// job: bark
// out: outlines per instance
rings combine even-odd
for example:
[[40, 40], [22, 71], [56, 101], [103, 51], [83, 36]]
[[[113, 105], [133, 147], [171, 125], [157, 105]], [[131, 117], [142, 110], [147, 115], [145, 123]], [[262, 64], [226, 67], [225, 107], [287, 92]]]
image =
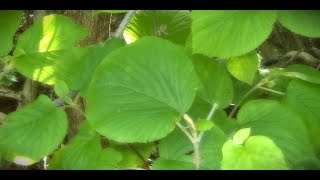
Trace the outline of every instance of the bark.
[[[109, 36], [113, 32], [114, 32], [117, 26], [119, 21], [121, 21], [121, 15], [111, 15], [106, 13], [102, 13], [97, 15], [93, 15], [93, 11], [89, 10], [67, 10], [62, 13], [66, 16], [71, 17], [75, 22], [83, 26], [88, 32], [88, 36], [84, 39], [78, 42], [79, 46], [83, 47], [105, 41]], [[79, 110], [68, 108], [66, 111], [68, 115], [69, 122], [69, 126], [67, 138], [67, 142], [71, 140], [77, 133], [79, 129], [80, 124], [85, 118]], [[83, 112], [85, 109], [85, 101], [82, 97], [77, 101], [77, 105]]]

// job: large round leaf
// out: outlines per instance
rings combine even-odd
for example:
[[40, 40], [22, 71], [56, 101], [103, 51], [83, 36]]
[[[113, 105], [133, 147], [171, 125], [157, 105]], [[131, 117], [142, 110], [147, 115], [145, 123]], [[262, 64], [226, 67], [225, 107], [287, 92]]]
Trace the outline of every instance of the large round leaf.
[[68, 124], [67, 117], [63, 109], [57, 108], [47, 96], [41, 95], [33, 103], [22, 108], [8, 115], [4, 124], [0, 128], [0, 151], [8, 161], [14, 162], [18, 164], [29, 165], [38, 161], [45, 156], [48, 155], [54, 151], [62, 141], [67, 132], [67, 128]]
[[117, 50], [110, 54], [97, 68], [87, 94], [87, 119], [96, 129], [99, 133], [113, 140], [124, 142], [146, 142], [156, 140], [162, 138], [171, 132], [174, 128], [175, 121], [179, 120], [181, 115], [185, 113], [190, 107], [194, 99], [196, 91], [197, 80], [191, 61], [182, 48], [168, 41], [153, 37], [145, 37], [138, 41]]
[[[138, 11], [132, 19], [128, 25], [124, 32], [124, 36], [127, 43], [131, 43], [144, 36], [159, 36], [169, 40], [175, 43], [184, 44], [187, 38], [191, 31], [191, 18], [190, 11], [184, 10], [157, 10], [154, 12], [151, 10], [144, 10], [142, 11]], [[156, 30], [154, 29], [156, 24]], [[155, 12], [155, 17], [153, 16]]]
[[280, 148], [283, 153], [290, 168], [296, 168], [301, 169], [305, 168], [305, 165], [309, 165], [315, 163], [315, 156], [313, 151], [312, 146], [308, 138], [307, 130], [302, 120], [294, 113], [282, 105], [278, 102], [273, 100], [254, 100], [246, 103], [240, 110], [237, 117], [237, 121], [242, 128], [251, 128], [252, 135], [260, 135], [265, 136], [269, 138]]
[[192, 42], [193, 52], [213, 56], [221, 57], [225, 58], [242, 55], [251, 51], [258, 47], [270, 34], [273, 28], [273, 25], [276, 20], [276, 11], [238, 10], [226, 11], [218, 10], [209, 11], [197, 10], [192, 12]]
[[278, 11], [278, 18], [282, 25], [289, 29], [290, 30], [298, 34], [309, 37], [320, 37], [320, 26], [319, 22], [320, 16], [320, 11], [318, 10], [294, 10], [296, 11], [290, 10], [280, 10], [282, 11]]
[[17, 11], [9, 10], [1, 10], [0, 13], [0, 57], [7, 54], [12, 47], [13, 45], [13, 41], [14, 35], [18, 28], [20, 24], [22, 16], [22, 11], [18, 10]]
[[320, 139], [319, 135], [320, 129], [320, 116], [318, 115], [320, 108], [320, 86], [297, 80], [295, 80], [290, 82], [287, 88], [286, 96], [284, 98], [284, 104], [286, 105], [298, 113], [297, 116], [301, 116], [305, 123], [307, 127], [310, 139], [314, 146], [317, 154], [320, 159]]
[[207, 102], [212, 105], [217, 104], [220, 109], [222, 109], [229, 106], [232, 100], [233, 96], [233, 89], [232, 82], [227, 71], [225, 64], [216, 60], [217, 59], [211, 59], [207, 57], [200, 55], [194, 55], [193, 58], [194, 65], [199, 79], [200, 81], [199, 96]]
[[282, 152], [275, 144], [272, 140], [267, 137], [263, 136], [252, 136], [246, 140], [245, 144], [241, 145], [229, 139], [223, 146], [222, 153], [223, 151], [222, 169], [233, 170], [280, 170], [284, 170], [288, 169], [287, 165]]

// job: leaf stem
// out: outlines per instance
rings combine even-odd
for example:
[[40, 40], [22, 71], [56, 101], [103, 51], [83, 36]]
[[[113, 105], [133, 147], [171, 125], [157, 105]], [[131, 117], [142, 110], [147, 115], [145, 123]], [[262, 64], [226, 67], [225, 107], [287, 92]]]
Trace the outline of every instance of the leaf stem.
[[180, 129], [188, 138], [193, 144], [194, 140], [190, 133], [186, 130], [186, 129], [183, 125], [182, 126], [180, 122], [176, 122], [176, 124]]
[[234, 114], [239, 107], [248, 96], [252, 94], [255, 90], [259, 88], [268, 82], [269, 82], [269, 81], [272, 77], [273, 76], [269, 75], [264, 78], [258, 83], [253, 87], [243, 96], [239, 102], [233, 109], [230, 114], [229, 113], [228, 119], [232, 118]]
[[[214, 103], [206, 119], [208, 120], [212, 120], [211, 119], [214, 114], [214, 113], [218, 107], [218, 104], [216, 103]], [[204, 134], [204, 130], [202, 133], [201, 131], [198, 137], [197, 141], [200, 143], [202, 138]]]
[[268, 88], [264, 87], [263, 88], [262, 86], [258, 88], [260, 89], [271, 92], [277, 94], [281, 95], [285, 95], [285, 93], [278, 91]]
[[132, 17], [133, 17], [137, 10], [132, 10], [128, 11], [128, 12], [120, 24], [116, 32], [115, 33], [115, 37], [118, 38], [122, 37], [124, 31], [127, 25], [130, 21]]
[[157, 29], [157, 19], [156, 12], [157, 11], [153, 10], [153, 18], [154, 32], [155, 36], [158, 36]]
[[191, 117], [189, 117], [186, 113], [185, 115], [184, 113], [183, 118], [186, 122], [191, 128], [190, 129], [191, 134], [178, 122], [176, 123], [177, 125], [182, 131], [189, 139], [192, 143], [194, 148], [194, 160], [195, 168], [197, 171], [200, 167], [201, 159], [200, 157], [199, 146], [198, 136], [194, 122]]
[[[194, 132], [196, 132], [196, 128], [192, 119], [191, 120], [191, 116], [190, 118], [187, 114], [184, 114], [183, 119], [189, 124], [187, 125], [191, 125], [190, 126]], [[194, 135], [193, 136], [194, 138]]]

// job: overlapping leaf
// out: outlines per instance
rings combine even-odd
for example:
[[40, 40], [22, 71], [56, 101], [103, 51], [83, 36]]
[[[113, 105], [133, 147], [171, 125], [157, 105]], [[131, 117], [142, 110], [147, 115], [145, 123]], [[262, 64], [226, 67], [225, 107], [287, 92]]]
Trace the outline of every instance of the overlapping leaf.
[[280, 10], [282, 11], [278, 11], [278, 18], [282, 25], [289, 29], [290, 30], [298, 34], [309, 37], [320, 37], [320, 23], [319, 25], [318, 21], [320, 18], [320, 11], [318, 10]]
[[307, 130], [301, 118], [285, 107], [276, 101], [272, 100], [252, 100], [254, 101], [247, 102], [240, 110], [237, 117], [237, 121], [242, 128], [251, 128], [252, 136], [259, 135], [265, 136], [269, 138], [274, 142], [276, 146], [280, 148], [283, 153], [290, 168], [302, 169], [312, 164], [314, 165], [316, 161], [315, 155], [310, 142], [308, 136]]
[[301, 116], [308, 129], [309, 137], [315, 148], [318, 158], [320, 158], [320, 140], [319, 136], [320, 126], [320, 118], [319, 114], [320, 104], [320, 86], [298, 80], [295, 80], [290, 82], [287, 88], [286, 96], [284, 98], [284, 104], [290, 108], [297, 112], [297, 116]]
[[1, 10], [0, 13], [0, 57], [7, 54], [12, 47], [13, 45], [13, 41], [14, 35], [18, 28], [20, 24], [23, 13], [19, 10]]
[[228, 140], [224, 145], [222, 150], [223, 152], [222, 169], [233, 170], [287, 170], [288, 168], [282, 152], [275, 144], [271, 139], [264, 136], [250, 136], [243, 145], [238, 144], [231, 140]]
[[0, 128], [0, 151], [8, 161], [14, 162], [18, 164], [27, 165], [33, 164], [54, 151], [62, 141], [67, 132], [67, 117], [63, 109], [57, 108], [48, 97], [41, 95], [33, 103], [22, 108], [8, 115], [4, 124]]
[[233, 89], [232, 82], [225, 66], [226, 65], [220, 62], [215, 59], [211, 59], [207, 57], [200, 55], [194, 55], [193, 58], [194, 65], [199, 79], [200, 80], [199, 95], [205, 101], [212, 105], [217, 104], [220, 109], [222, 109], [230, 105], [233, 97]]
[[240, 10], [242, 11], [231, 10], [226, 11], [218, 10], [209, 11], [199, 10], [194, 10], [192, 13], [192, 45], [194, 53], [200, 53], [209, 56], [214, 56], [226, 58], [240, 56], [253, 50], [259, 46], [270, 34], [273, 28], [273, 25], [276, 20], [276, 12], [272, 11]]
[[100, 141], [100, 137], [90, 126], [86, 121], [81, 127], [79, 132], [72, 140], [68, 146], [61, 149], [55, 154], [53, 161], [49, 163], [49, 169], [54, 169], [77, 170], [100, 170], [117, 169], [117, 163], [119, 163], [121, 159], [121, 154], [113, 149], [112, 148], [102, 149]]
[[124, 36], [127, 43], [131, 43], [144, 36], [159, 36], [178, 44], [184, 44], [187, 38], [191, 31], [191, 15], [190, 11], [184, 10], [159, 10], [155, 11], [147, 10], [138, 11], [128, 25], [124, 32]]

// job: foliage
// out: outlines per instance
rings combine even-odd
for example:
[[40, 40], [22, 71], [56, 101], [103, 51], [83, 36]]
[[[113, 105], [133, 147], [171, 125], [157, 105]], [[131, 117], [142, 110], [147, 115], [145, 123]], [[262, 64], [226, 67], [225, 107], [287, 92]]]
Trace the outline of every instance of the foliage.
[[[76, 91], [86, 100], [85, 117], [79, 132], [69, 143], [65, 144], [64, 138], [67, 133], [68, 119], [63, 107], [59, 107], [47, 96], [41, 95], [33, 102], [9, 114], [0, 126], [0, 159], [26, 166], [39, 162], [44, 158], [52, 155], [48, 163], [48, 169], [187, 169], [320, 169], [320, 120], [318, 112], [320, 108], [320, 72], [314, 68], [306, 65], [293, 65], [268, 69], [267, 73], [261, 74], [262, 68], [257, 49], [269, 36], [273, 30], [276, 20], [292, 32], [312, 38], [320, 37], [319, 19], [320, 11], [205, 11], [197, 10], [191, 11], [177, 10], [146, 11], [142, 10], [137, 12], [125, 27], [123, 34], [126, 42], [118, 37], [107, 40], [103, 43], [79, 48], [76, 43], [87, 36], [86, 30], [64, 15], [52, 14], [39, 19], [30, 27], [20, 35], [13, 54], [7, 55], [13, 46], [13, 38], [18, 28], [23, 11], [0, 11], [0, 56], [10, 62], [4, 62], [14, 67], [4, 69], [0, 74], [1, 80], [16, 71], [28, 78], [41, 83], [54, 86], [55, 93], [70, 105], [74, 105], [70, 96], [70, 91]], [[125, 13], [129, 10], [97, 10], [94, 14], [103, 13]], [[259, 99], [259, 94], [265, 91], [279, 95]], [[154, 159], [153, 164], [148, 164], [148, 160], [155, 150], [160, 157]], [[273, 89], [270, 83], [280, 83], [284, 92]]]

